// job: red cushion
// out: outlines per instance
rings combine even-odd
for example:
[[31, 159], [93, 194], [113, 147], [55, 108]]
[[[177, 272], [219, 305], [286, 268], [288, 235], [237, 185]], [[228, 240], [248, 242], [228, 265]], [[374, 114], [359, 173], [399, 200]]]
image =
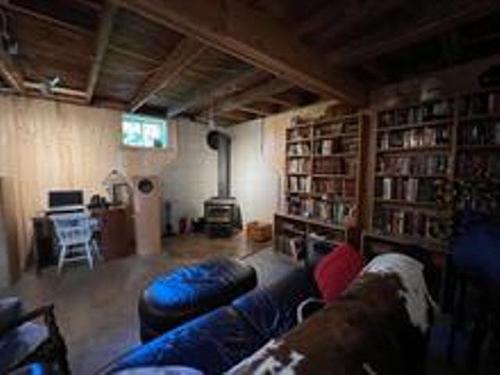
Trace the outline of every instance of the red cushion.
[[341, 244], [335, 248], [333, 252], [324, 257], [317, 266], [314, 272], [316, 283], [325, 302], [331, 302], [342, 293], [359, 273], [364, 266], [363, 258], [357, 250], [348, 244]]

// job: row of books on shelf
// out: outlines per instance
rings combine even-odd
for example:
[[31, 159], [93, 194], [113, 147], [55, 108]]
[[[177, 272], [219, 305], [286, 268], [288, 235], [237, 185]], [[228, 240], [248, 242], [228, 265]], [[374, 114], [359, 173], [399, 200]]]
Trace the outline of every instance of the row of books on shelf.
[[294, 193], [294, 192], [309, 193], [311, 190], [311, 177], [307, 176], [289, 176], [288, 179], [288, 191]]
[[356, 159], [350, 158], [324, 158], [320, 159], [315, 159], [313, 163], [313, 172], [316, 174], [335, 174], [339, 175], [343, 174], [348, 175], [355, 175], [357, 170], [357, 163]]
[[380, 112], [378, 118], [379, 128], [387, 128], [415, 124], [440, 120], [451, 118], [453, 114], [453, 101], [445, 99], [446, 100], [436, 100], [422, 103], [417, 105]]
[[478, 93], [464, 96], [460, 98], [459, 103], [459, 114], [464, 117], [476, 115], [489, 114], [500, 114], [500, 92], [490, 92]]
[[458, 131], [458, 145], [500, 145], [500, 120], [489, 120], [487, 121], [478, 121], [471, 123], [461, 124]]
[[377, 157], [377, 173], [382, 174], [415, 175], [423, 176], [430, 175], [445, 175], [448, 171], [448, 156], [445, 154], [426, 154], [422, 155], [407, 155], [403, 156], [381, 155]]
[[476, 153], [465, 152], [458, 155], [456, 163], [457, 178], [470, 177], [488, 177], [493, 179], [500, 180], [500, 157], [499, 153], [482, 153], [474, 152]]
[[441, 179], [436, 179], [402, 178], [397, 178], [385, 177], [376, 179], [375, 196], [380, 199], [387, 200], [392, 200], [412, 202], [420, 202], [429, 203], [435, 201], [439, 185], [444, 181]]
[[353, 152], [357, 151], [358, 145], [356, 141], [345, 138], [336, 138], [334, 139], [330, 139], [319, 141], [314, 141], [314, 154], [319, 155], [331, 155], [337, 153]]
[[334, 195], [348, 199], [356, 197], [356, 183], [355, 179], [351, 178], [343, 178], [339, 179], [335, 178], [317, 178], [313, 180], [312, 189], [313, 193], [317, 194]]
[[439, 240], [439, 221], [437, 216], [426, 213], [399, 209], [383, 208], [380, 207], [376, 209], [373, 218], [373, 228], [375, 232], [386, 235], [390, 235], [414, 237], [419, 237], [432, 240]]
[[310, 173], [311, 167], [311, 162], [309, 159], [301, 158], [297, 158], [295, 159], [291, 159], [287, 161], [287, 165], [288, 165], [287, 169], [288, 173], [293, 174], [306, 174]]
[[413, 129], [380, 134], [378, 138], [378, 146], [380, 150], [387, 150], [393, 148], [402, 148], [406, 149], [410, 148], [427, 147], [448, 145], [450, 142], [450, 130], [448, 126], [440, 126], [438, 127], [430, 127]]
[[349, 214], [351, 209], [352, 209], [352, 205], [344, 202], [335, 202], [318, 200], [314, 200], [312, 208], [312, 217], [318, 220], [330, 223], [337, 226], [342, 226], [344, 223], [346, 218]]
[[351, 203], [326, 201], [309, 198], [305, 199], [297, 197], [289, 197], [287, 204], [287, 211], [289, 214], [303, 217], [310, 219], [319, 221], [338, 226], [342, 225], [353, 207]]
[[[378, 114], [379, 128], [386, 128], [402, 126], [449, 119], [452, 120], [454, 106], [453, 99], [438, 99], [406, 107], [383, 111]], [[477, 115], [500, 114], [500, 92], [495, 91], [491, 91], [461, 96], [458, 100], [458, 112], [461, 117], [468, 117]]]
[[315, 126], [314, 131], [314, 136], [319, 137], [336, 136], [348, 134], [354, 134], [358, 132], [359, 126], [357, 119], [351, 119], [353, 120], [335, 121], [333, 122], [319, 123]]
[[287, 155], [290, 156], [309, 156], [311, 153], [311, 149], [309, 144], [307, 143], [298, 143], [296, 144], [292, 144], [288, 145], [287, 150]]

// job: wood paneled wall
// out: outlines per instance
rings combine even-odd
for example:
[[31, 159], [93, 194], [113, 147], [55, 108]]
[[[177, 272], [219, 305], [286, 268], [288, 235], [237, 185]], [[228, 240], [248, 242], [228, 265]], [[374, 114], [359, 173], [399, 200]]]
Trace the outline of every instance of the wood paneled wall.
[[175, 158], [175, 123], [171, 126], [174, 147], [166, 151], [141, 151], [124, 148], [121, 144], [120, 125], [120, 111], [93, 108], [69, 104], [11, 96], [1, 96], [0, 101], [0, 175], [11, 182], [12, 188], [4, 199], [9, 201], [17, 222], [18, 267], [23, 268], [30, 250], [32, 233], [31, 218], [47, 207], [47, 192], [52, 189], [84, 189], [87, 201], [93, 193], [105, 194], [102, 182], [111, 169], [121, 170], [130, 176], [141, 174], [158, 174], [165, 165]]

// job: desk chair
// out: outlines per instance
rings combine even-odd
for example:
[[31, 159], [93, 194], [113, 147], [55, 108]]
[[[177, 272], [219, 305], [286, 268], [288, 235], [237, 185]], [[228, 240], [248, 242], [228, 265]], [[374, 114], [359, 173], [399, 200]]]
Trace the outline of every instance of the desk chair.
[[57, 214], [49, 216], [54, 224], [54, 229], [59, 250], [58, 263], [58, 273], [60, 273], [65, 262], [79, 261], [86, 259], [91, 269], [93, 268], [94, 259], [93, 258], [94, 254], [99, 254], [96, 242], [93, 238], [92, 217], [86, 212]]

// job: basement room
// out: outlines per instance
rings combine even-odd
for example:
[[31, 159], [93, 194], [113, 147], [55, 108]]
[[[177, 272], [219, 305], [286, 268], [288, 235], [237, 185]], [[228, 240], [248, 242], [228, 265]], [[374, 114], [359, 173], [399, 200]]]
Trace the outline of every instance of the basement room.
[[499, 0], [216, 0], [0, 0], [0, 374], [110, 374], [215, 375], [219, 374], [446, 375], [500, 375], [500, 22]]

